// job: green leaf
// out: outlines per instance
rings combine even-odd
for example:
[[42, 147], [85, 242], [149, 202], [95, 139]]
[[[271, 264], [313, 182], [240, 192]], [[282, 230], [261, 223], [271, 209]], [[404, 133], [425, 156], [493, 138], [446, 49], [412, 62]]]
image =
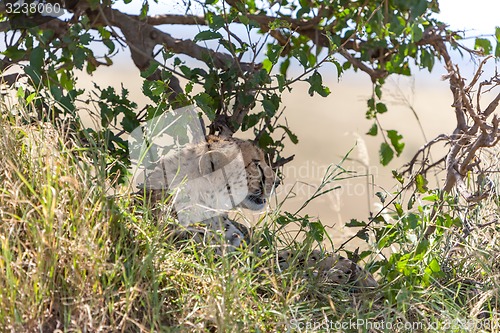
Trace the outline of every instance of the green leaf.
[[25, 90], [21, 86], [17, 89], [16, 93], [16, 97], [22, 99], [24, 99], [25, 95]]
[[310, 222], [309, 224], [310, 232], [311, 236], [312, 234], [313, 239], [319, 242], [323, 241], [325, 232], [325, 229], [323, 225], [319, 222]]
[[32, 92], [34, 93], [32, 93], [29, 95], [28, 96], [26, 99], [26, 104], [30, 104], [36, 96], [36, 93]]
[[408, 210], [412, 209], [415, 202], [416, 198], [415, 194], [412, 194], [409, 199], [407, 204], [407, 208]]
[[435, 202], [439, 201], [439, 197], [436, 193], [432, 194], [428, 196], [423, 197], [422, 200], [428, 201]]
[[330, 92], [330, 91], [328, 87], [323, 86], [321, 74], [319, 72], [315, 71], [307, 80], [310, 84], [309, 93], [312, 97], [314, 94], [314, 92], [316, 92], [323, 97], [329, 96]]
[[403, 216], [404, 211], [403, 213], [402, 205], [399, 203], [396, 202], [392, 205], [394, 205], [396, 212], [399, 217]]
[[143, 19], [147, 17], [147, 14], [149, 10], [149, 4], [146, 0], [145, 2], [143, 2], [141, 9], [139, 18], [142, 20]]
[[292, 220], [287, 216], [282, 215], [278, 217], [275, 221], [280, 225], [285, 225], [289, 224]]
[[185, 89], [185, 93], [189, 95], [192, 91], [194, 86], [194, 82], [193, 81], [189, 81], [186, 85], [184, 91]]
[[60, 76], [59, 81], [62, 87], [68, 91], [74, 89], [74, 83], [69, 73], [65, 71], [63, 71]]
[[286, 58], [280, 65], [280, 74], [281, 74], [285, 77], [286, 77], [286, 73], [289, 67], [290, 63], [290, 58]]
[[259, 147], [264, 147], [271, 146], [274, 142], [274, 141], [270, 135], [266, 132], [264, 132], [259, 139]]
[[27, 65], [29, 66], [25, 66], [24, 70], [27, 75], [30, 76], [31, 80], [33, 80], [33, 84], [36, 86], [38, 86], [40, 82], [41, 78], [41, 75], [39, 71], [35, 71], [31, 66], [32, 65]]
[[115, 50], [115, 44], [109, 39], [104, 39], [103, 41], [104, 45], [108, 48], [109, 52], [107, 53], [109, 54], [113, 53]]
[[284, 47], [283, 47], [279, 45], [275, 45], [271, 44], [272, 45], [268, 45], [268, 49], [267, 54], [268, 59], [274, 64], [276, 64], [277, 60], [278, 60], [280, 55], [283, 50]]
[[84, 48], [78, 47], [73, 53], [73, 60], [75, 67], [81, 70], [82, 68], [83, 70], [83, 65], [85, 61], [86, 57], [86, 52]]
[[304, 68], [308, 68], [308, 54], [310, 50], [310, 49], [307, 44], [302, 46], [297, 47], [299, 48], [293, 48], [292, 51], [293, 56], [295, 57]]
[[262, 105], [266, 113], [269, 117], [273, 117], [275, 114], [279, 106], [280, 102], [280, 98], [277, 94], [273, 94], [271, 95], [265, 95], [263, 101], [262, 100]]
[[421, 16], [426, 12], [428, 4], [428, 1], [426, 0], [418, 0], [416, 1], [412, 1], [409, 3], [414, 3], [414, 4], [411, 8], [411, 15], [413, 19]]
[[342, 67], [344, 71], [345, 71], [351, 68], [352, 66], [352, 64], [348, 61], [347, 61], [343, 63]]
[[[413, 213], [410, 213], [407, 218], [408, 223], [408, 227], [413, 230], [413, 229], [417, 228], [417, 226], [421, 224], [419, 216]], [[412, 197], [414, 197], [413, 195]]]
[[22, 58], [27, 54], [26, 50], [18, 48], [19, 47], [8, 47], [5, 51], [1, 52], [3, 54], [14, 61], [20, 60]]
[[308, 59], [309, 67], [314, 67], [316, 65], [317, 59], [316, 55], [314, 53], [310, 52], [311, 53], [308, 53], [307, 57]]
[[350, 227], [363, 227], [367, 225], [366, 222], [362, 221], [358, 221], [357, 219], [351, 219], [350, 222], [346, 223], [345, 226]]
[[425, 49], [422, 49], [420, 53], [420, 65], [425, 68], [427, 68], [429, 72], [431, 72], [435, 62], [435, 58], [433, 54], [429, 51]]
[[311, 10], [311, 8], [309, 6], [303, 5], [299, 10], [296, 15], [297, 15], [298, 18], [300, 18], [304, 15], [310, 12]]
[[415, 183], [417, 192], [422, 193], [426, 193], [428, 190], [427, 186], [428, 182], [422, 174], [418, 174], [415, 178]]
[[278, 88], [280, 92], [283, 92], [286, 86], [286, 79], [284, 75], [280, 74], [275, 76], [278, 82]]
[[240, 15], [238, 18], [239, 21], [244, 25], [248, 26], [250, 22], [250, 21], [248, 17], [244, 15]]
[[495, 35], [497, 44], [495, 50], [495, 57], [500, 57], [500, 27], [496, 27], [495, 31]]
[[342, 40], [340, 36], [337, 34], [333, 34], [329, 31], [326, 31], [326, 35], [329, 40], [330, 46], [331, 48], [335, 50], [337, 48], [342, 44]]
[[490, 40], [483, 38], [476, 38], [475, 42], [474, 49], [478, 50], [482, 52], [486, 55], [487, 54], [491, 54], [492, 50], [492, 46]]
[[191, 68], [187, 66], [183, 65], [179, 67], [181, 71], [185, 76], [188, 79], [192, 79], [193, 75]]
[[394, 151], [392, 149], [388, 144], [384, 142], [384, 143], [381, 144], [379, 152], [379, 158], [382, 165], [385, 166], [392, 160], [394, 155]]
[[85, 33], [81, 35], [80, 35], [79, 39], [81, 44], [84, 45], [88, 45], [93, 39], [91, 34], [89, 33]]
[[426, 269], [426, 270], [428, 269], [433, 273], [437, 273], [441, 272], [441, 268], [439, 262], [436, 258], [433, 258], [428, 265]]
[[221, 39], [222, 37], [222, 35], [220, 33], [208, 30], [198, 33], [194, 38], [194, 40], [195, 42], [200, 41], [216, 39]]
[[328, 61], [332, 63], [336, 66], [337, 72], [337, 77], [339, 80], [344, 71], [343, 67], [342, 66], [336, 59], [332, 58], [332, 59]]
[[428, 240], [424, 238], [418, 243], [416, 250], [415, 249], [415, 254], [419, 254], [424, 253], [428, 250], [429, 246], [429, 240]]
[[215, 112], [213, 108], [214, 101], [212, 97], [208, 94], [204, 92], [202, 92], [194, 97], [194, 99], [199, 107], [202, 109], [209, 119], [212, 122], [215, 118]]
[[369, 236], [366, 230], [367, 229], [363, 229], [359, 230], [356, 234], [356, 238], [357, 237], [367, 242], [369, 241]]
[[272, 69], [274, 64], [268, 59], [264, 59], [261, 64], [262, 64], [262, 68], [266, 70], [267, 73], [270, 73]]
[[387, 194], [383, 192], [377, 192], [374, 194], [378, 197], [382, 204], [384, 204], [387, 196]]
[[151, 61], [151, 62], [147, 69], [146, 69], [140, 73], [141, 77], [143, 78], [147, 78], [154, 73], [159, 66], [159, 63], [156, 61]]
[[423, 36], [423, 30], [417, 25], [419, 24], [414, 24], [412, 30], [413, 42], [417, 42], [421, 40]]
[[382, 114], [388, 111], [387, 106], [383, 103], [377, 103], [376, 106], [376, 112], [380, 114]]
[[378, 133], [378, 125], [375, 123], [374, 123], [366, 134], [372, 136], [376, 136]]
[[366, 113], [366, 117], [367, 119], [371, 119], [375, 118], [376, 115], [375, 110], [375, 102], [374, 98], [369, 98], [367, 101], [367, 103], [368, 109]]
[[272, 101], [268, 99], [264, 99], [262, 102], [262, 105], [267, 115], [270, 117], [274, 116], [274, 115], [276, 112], [276, 107]]
[[97, 27], [98, 30], [100, 35], [103, 39], [107, 39], [111, 38], [111, 32], [107, 30], [103, 27]]
[[155, 101], [155, 97], [159, 96], [166, 91], [166, 86], [164, 82], [158, 81], [152, 81], [144, 80], [142, 90], [144, 95], [145, 95]]
[[288, 127], [284, 126], [278, 126], [278, 128], [282, 128], [286, 133], [293, 144], [297, 144], [299, 141], [297, 135], [294, 134]]
[[367, 100], [367, 105], [370, 110], [374, 110], [375, 108], [375, 102], [374, 98], [371, 98]]
[[249, 129], [254, 127], [259, 121], [260, 119], [260, 115], [258, 114], [247, 114], [246, 116], [245, 114], [242, 124], [242, 131], [245, 131]]
[[33, 49], [30, 55], [30, 65], [33, 70], [38, 73], [42, 73], [41, 72], [44, 62], [44, 51], [42, 47], [38, 46]]
[[402, 142], [401, 141], [403, 137], [401, 135], [400, 136], [396, 130], [388, 130], [387, 133], [388, 138], [390, 139], [391, 143], [394, 148], [396, 152], [396, 155], [399, 157], [403, 150], [405, 146], [406, 145]]
[[124, 116], [121, 122], [121, 124], [123, 128], [127, 133], [131, 133], [132, 131], [140, 126], [140, 123], [135, 116], [131, 115], [128, 115]]
[[225, 25], [226, 22], [223, 16], [214, 14], [209, 12], [206, 17], [207, 17], [208, 24], [211, 29], [215, 31], [221, 28]]
[[375, 93], [378, 99], [381, 99], [382, 95], [382, 86], [378, 84], [376, 85], [375, 86]]
[[397, 172], [396, 170], [392, 170], [392, 174], [395, 179], [401, 184], [403, 185], [404, 181], [404, 178], [402, 174]]

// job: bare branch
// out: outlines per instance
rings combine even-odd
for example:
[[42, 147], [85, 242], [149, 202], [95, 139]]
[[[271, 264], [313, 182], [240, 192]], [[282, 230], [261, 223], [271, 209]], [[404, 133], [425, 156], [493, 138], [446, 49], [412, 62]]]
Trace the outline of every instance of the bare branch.
[[471, 82], [465, 89], [466, 92], [470, 92], [474, 85], [475, 85], [482, 74], [483, 73], [482, 69], [483, 67], [490, 58], [494, 58], [491, 55], [482, 60]]
[[290, 162], [294, 159], [295, 155], [292, 155], [286, 158], [281, 158], [276, 161], [272, 164], [272, 168], [275, 169], [276, 169]]
[[499, 104], [500, 100], [500, 92], [488, 106], [483, 113], [482, 113], [484, 117], [487, 117], [493, 113], [497, 108]]
[[413, 157], [405, 166], [407, 169], [403, 171], [403, 175], [405, 173], [412, 173], [413, 169], [414, 166], [417, 161], [419, 155], [422, 154], [424, 157], [425, 150], [429, 149], [435, 144], [441, 141], [450, 140], [448, 136], [444, 134], [441, 134], [437, 136], [437, 137], [430, 141], [426, 143], [421, 147], [416, 152]]
[[[465, 86], [465, 80], [461, 75], [458, 67], [452, 61], [445, 44], [446, 38], [440, 35], [445, 31], [443, 27], [425, 30], [423, 42], [433, 46], [437, 50], [444, 61], [451, 90], [453, 95], [455, 112], [457, 124], [450, 141], [450, 148], [445, 160], [446, 179], [442, 189], [446, 192], [450, 192], [454, 187], [467, 202], [475, 202], [484, 198], [486, 194], [470, 194], [464, 179], [468, 172], [480, 167], [480, 162], [477, 158], [478, 153], [481, 148], [487, 148], [497, 144], [500, 140], [499, 121], [496, 116], [489, 124], [487, 120], [488, 116], [492, 114], [500, 102], [500, 94], [490, 103], [485, 111], [481, 113], [480, 102], [481, 89], [483, 85], [489, 85], [494, 79], [489, 80], [479, 84], [478, 94], [475, 107], [472, 103], [473, 99], [471, 93], [483, 73], [483, 67], [491, 57], [486, 57], [481, 63], [474, 75], [469, 85]], [[469, 125], [466, 119], [472, 119], [473, 123]], [[424, 151], [425, 145], [417, 154]], [[453, 39], [449, 35], [447, 39]], [[414, 156], [413, 163], [417, 159]], [[430, 148], [431, 143], [427, 144]]]
[[[205, 18], [201, 16], [187, 15], [180, 15], [166, 14], [164, 15], [160, 15], [148, 16], [145, 21], [147, 23], [151, 25], [209, 25]], [[138, 19], [138, 16], [129, 15], [131, 16]]]
[[476, 157], [476, 153], [479, 148], [484, 147], [486, 146], [487, 142], [487, 133], [482, 133], [469, 148], [465, 152], [466, 154], [460, 164], [459, 173], [463, 175], [464, 174], [469, 170], [469, 163]]
[[[138, 65], [140, 69], [145, 69], [151, 60], [152, 51], [156, 45], [161, 45], [175, 53], [180, 54], [184, 54], [198, 60], [203, 61], [210, 59], [216, 68], [224, 69], [228, 69], [235, 65], [235, 60], [228, 54], [217, 52], [200, 46], [190, 40], [177, 39], [168, 34], [134, 18], [115, 9], [105, 8], [103, 10], [105, 17], [111, 25], [120, 28], [126, 38], [128, 44], [132, 44], [142, 49], [147, 56], [137, 53], [133, 54], [134, 62]], [[251, 64], [244, 64], [243, 70], [248, 71], [252, 71], [255, 67]]]
[[461, 196], [467, 201], [469, 202], [473, 199], [473, 195], [467, 191], [467, 186], [464, 182], [462, 177], [456, 170], [452, 168], [450, 172], [452, 178], [453, 176], [454, 180], [455, 184], [456, 182], [456, 187]]
[[[332, 9], [321, 8], [322, 14], [308, 20], [294, 18], [286, 16], [275, 17], [262, 14], [246, 14], [247, 18], [259, 24], [262, 32], [269, 32], [283, 47], [290, 41], [286, 37], [277, 30], [270, 30], [270, 24], [278, 20], [288, 23], [287, 29], [293, 33], [297, 33], [307, 37], [314, 43], [319, 46], [326, 47], [330, 47], [330, 41], [324, 31], [329, 30], [328, 26], [324, 27], [317, 26], [325, 17], [330, 18], [332, 14]], [[354, 50], [359, 51], [365, 42], [348, 38], [342, 42], [342, 47], [338, 50], [344, 57], [356, 67], [365, 72], [371, 77], [372, 81], [386, 77], [388, 73], [384, 70], [376, 69], [372, 68], [364, 62], [350, 54], [347, 50]], [[187, 15], [167, 15], [160, 15], [150, 16], [141, 21], [139, 16], [127, 15], [128, 17], [153, 26], [158, 25], [174, 25], [178, 24], [193, 25], [208, 25], [207, 20], [203, 16]], [[183, 50], [179, 52], [201, 60], [199, 56], [204, 49], [195, 44], [190, 41], [181, 41], [189, 45], [176, 45]], [[226, 68], [226, 63], [230, 61], [225, 54], [210, 55], [217, 64], [218, 68]], [[178, 43], [182, 40], [173, 41], [170, 35], [164, 33], [163, 37], [167, 46], [177, 53], [177, 49], [172, 44]], [[381, 50], [372, 50], [373, 55], [368, 58], [374, 59], [385, 58], [384, 52], [378, 52]], [[238, 2], [233, 0], [229, 0], [225, 2], [234, 7], [237, 7]], [[233, 22], [240, 22], [239, 18], [235, 18]], [[286, 54], [290, 51], [286, 49], [282, 54]], [[245, 70], [252, 70], [252, 68], [242, 69]], [[185, 49], [187, 49], [194, 53], [191, 53]]]

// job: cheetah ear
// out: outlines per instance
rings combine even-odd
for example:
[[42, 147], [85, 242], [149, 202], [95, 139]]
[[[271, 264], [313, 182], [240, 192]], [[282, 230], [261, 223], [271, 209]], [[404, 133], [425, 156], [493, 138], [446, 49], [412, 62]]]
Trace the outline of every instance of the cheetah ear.
[[227, 156], [221, 152], [217, 151], [208, 151], [202, 155], [199, 161], [199, 170], [201, 175], [206, 175], [220, 169], [229, 163], [229, 160]]

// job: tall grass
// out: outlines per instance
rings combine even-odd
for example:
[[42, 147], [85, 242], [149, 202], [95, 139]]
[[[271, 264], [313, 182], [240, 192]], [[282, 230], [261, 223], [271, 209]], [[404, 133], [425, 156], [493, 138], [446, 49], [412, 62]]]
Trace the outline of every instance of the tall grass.
[[[294, 239], [274, 225], [281, 212], [272, 212], [263, 217], [255, 238], [267, 240], [270, 250], [260, 257], [252, 247], [217, 258], [211, 250], [194, 246], [178, 247], [166, 237], [165, 225], [156, 223], [147, 208], [128, 194], [110, 195], [112, 180], [106, 177], [110, 161], [102, 151], [94, 147], [90, 139], [84, 145], [63, 129], [44, 124], [23, 124], [16, 117], [3, 117], [0, 122], [0, 330], [6, 332], [308, 332], [386, 332], [405, 331], [383, 323], [427, 323], [419, 331], [438, 332], [458, 318], [474, 319], [488, 311], [492, 320], [498, 320], [499, 236], [494, 224], [484, 228], [476, 236], [462, 239], [461, 254], [448, 259], [448, 263], [454, 270], [452, 277], [420, 288], [406, 288], [397, 281], [382, 285], [377, 293], [353, 294], [341, 286], [325, 283], [299, 267], [280, 272], [276, 269], [275, 248], [281, 239]], [[488, 289], [475, 285], [469, 281], [482, 282]], [[398, 279], [406, 279], [411, 284], [411, 278], [401, 275]], [[466, 331], [461, 325], [453, 331]], [[363, 320], [367, 325], [355, 326]]]
[[109, 196], [109, 181], [106, 177], [107, 160], [105, 154], [94, 148], [84, 148], [68, 134], [47, 124], [23, 125], [14, 118], [2, 118], [0, 129], [0, 216], [2, 220], [0, 227], [0, 327], [2, 331], [23, 332], [52, 332], [57, 329], [64, 331], [93, 332], [123, 331], [132, 332], [175, 331], [285, 331], [292, 315], [299, 318], [323, 315], [331, 299], [325, 296], [322, 301], [310, 299], [311, 287], [297, 271], [277, 276], [269, 258], [254, 256], [252, 251], [244, 251], [217, 258], [208, 250], [201, 252], [195, 246], [179, 249], [167, 241], [164, 225], [157, 225], [146, 208], [128, 195]]

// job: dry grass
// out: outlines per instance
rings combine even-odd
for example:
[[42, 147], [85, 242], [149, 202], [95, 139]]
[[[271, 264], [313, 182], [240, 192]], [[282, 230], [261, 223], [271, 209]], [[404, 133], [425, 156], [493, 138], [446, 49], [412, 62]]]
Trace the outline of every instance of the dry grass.
[[[109, 181], [106, 177], [107, 159], [101, 152], [91, 147], [84, 148], [69, 135], [46, 125], [21, 125], [16, 118], [4, 119], [0, 120], [0, 305], [0, 330], [7, 332], [115, 332], [305, 332], [328, 331], [364, 332], [405, 331], [374, 325], [389, 320], [394, 323], [420, 322], [439, 327], [458, 318], [476, 318], [486, 312], [492, 315], [491, 320], [498, 320], [499, 248], [498, 227], [493, 224], [466, 238], [462, 250], [449, 260], [455, 271], [452, 279], [438, 281], [425, 288], [394, 290], [392, 283], [384, 285], [376, 296], [351, 294], [340, 287], [320, 283], [299, 269], [278, 273], [273, 265], [272, 252], [266, 257], [255, 256], [251, 248], [216, 259], [209, 249], [202, 251], [195, 246], [179, 249], [164, 239], [164, 226], [153, 223], [148, 210], [126, 195], [109, 197]], [[272, 218], [269, 214], [260, 224], [276, 244]], [[337, 325], [365, 319], [368, 325], [343, 327]], [[489, 287], [471, 286], [464, 282], [465, 277]], [[397, 293], [398, 304], [385, 300], [387, 296]], [[429, 333], [442, 330], [421, 328]]]

